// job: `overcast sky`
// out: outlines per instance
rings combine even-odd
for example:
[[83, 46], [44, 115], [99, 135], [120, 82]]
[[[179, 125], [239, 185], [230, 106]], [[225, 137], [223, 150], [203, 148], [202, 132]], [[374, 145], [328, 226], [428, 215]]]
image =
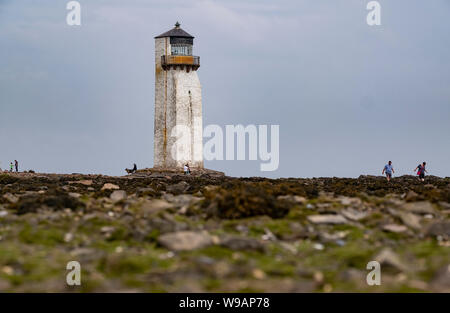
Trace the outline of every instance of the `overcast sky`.
[[176, 1], [172, 0], [80, 0], [82, 25], [70, 27], [66, 23], [66, 0], [0, 0], [0, 166], [5, 169], [11, 160], [18, 159], [23, 168], [42, 172], [124, 174], [123, 169], [135, 162], [141, 167], [151, 167], [153, 163], [154, 69], [154, 36], [171, 29], [177, 20], [182, 28], [194, 36], [194, 54], [201, 56], [201, 66], [198, 72], [203, 90], [203, 125], [280, 124], [280, 165], [276, 172], [260, 172], [260, 161], [206, 161], [205, 166], [234, 176], [305, 177], [333, 176], [356, 177], [362, 174], [380, 175], [385, 162], [392, 160], [398, 174], [410, 174], [420, 161], [428, 161], [430, 174], [450, 177], [450, 0], [380, 0], [382, 26], [368, 26], [366, 22], [368, 0], [223, 0]]

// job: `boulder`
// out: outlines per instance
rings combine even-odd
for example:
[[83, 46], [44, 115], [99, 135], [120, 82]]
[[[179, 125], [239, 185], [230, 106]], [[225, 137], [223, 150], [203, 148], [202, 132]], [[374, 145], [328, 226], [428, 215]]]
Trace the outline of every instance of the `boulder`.
[[438, 270], [435, 274], [431, 282], [431, 287], [432, 291], [437, 292], [439, 292], [450, 293], [450, 264], [448, 264]]
[[311, 215], [306, 218], [311, 222], [315, 224], [344, 224], [348, 223], [347, 219], [340, 215], [324, 214], [326, 215]]
[[406, 211], [411, 213], [422, 214], [435, 214], [436, 212], [433, 206], [430, 202], [426, 201], [421, 201], [417, 202], [412, 202], [403, 204], [400, 208]]
[[160, 199], [151, 199], [153, 200], [148, 200], [143, 203], [141, 207], [142, 211], [147, 214], [153, 214], [174, 207], [174, 205], [164, 200]]
[[362, 205], [362, 201], [360, 198], [352, 197], [348, 197], [342, 196], [338, 198], [341, 204], [345, 206], [358, 206]]
[[396, 233], [402, 233], [407, 231], [408, 229], [407, 227], [403, 225], [393, 224], [386, 224], [388, 225], [384, 225], [382, 228], [384, 231]]
[[407, 212], [400, 211], [392, 209], [389, 209], [389, 213], [394, 216], [399, 218], [405, 225], [415, 230], [421, 230], [422, 226], [420, 222], [420, 217], [414, 214]]
[[11, 203], [13, 203], [13, 204], [18, 202], [19, 200], [20, 199], [16, 196], [10, 193], [7, 193], [2, 197]]
[[102, 190], [119, 190], [120, 188], [120, 187], [114, 184], [110, 183], [105, 183], [101, 189]]
[[304, 204], [307, 200], [305, 197], [303, 197], [296, 195], [287, 195], [283, 196], [279, 196], [278, 195], [277, 200], [281, 201], [285, 201], [300, 205]]
[[187, 182], [183, 181], [173, 185], [169, 185], [165, 188], [168, 193], [179, 194], [186, 192], [189, 188], [190, 186]]
[[415, 192], [412, 190], [411, 190], [406, 194], [405, 199], [407, 201], [413, 201], [417, 200], [419, 195]]
[[248, 251], [249, 250], [263, 252], [265, 251], [265, 246], [259, 241], [255, 239], [251, 238], [237, 237], [234, 236], [226, 238], [219, 244], [222, 246], [232, 250]]
[[203, 248], [212, 244], [213, 241], [210, 235], [206, 232], [179, 231], [181, 232], [170, 233], [159, 236], [158, 243], [164, 247], [172, 251], [190, 251]]
[[116, 190], [111, 193], [110, 198], [113, 202], [118, 202], [126, 199], [127, 197], [127, 193], [123, 190]]
[[340, 213], [346, 218], [350, 220], [357, 221], [363, 219], [368, 216], [368, 213], [366, 212], [362, 212], [352, 208], [349, 208], [342, 210]]
[[436, 222], [432, 224], [427, 228], [426, 233], [427, 236], [436, 236], [434, 237], [441, 236], [449, 238], [450, 238], [450, 221], [444, 221], [440, 222]]
[[398, 272], [403, 272], [408, 270], [408, 268], [402, 261], [399, 256], [390, 249], [389, 248], [385, 248], [378, 254], [374, 257], [374, 260], [379, 262], [381, 266], [381, 270], [386, 269], [389, 271]]

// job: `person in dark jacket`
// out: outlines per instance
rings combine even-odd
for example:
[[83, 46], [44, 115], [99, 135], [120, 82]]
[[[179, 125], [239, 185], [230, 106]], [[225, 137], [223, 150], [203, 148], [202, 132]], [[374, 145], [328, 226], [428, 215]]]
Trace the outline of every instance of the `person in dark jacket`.
[[422, 182], [425, 181], [425, 173], [429, 173], [426, 170], [426, 162], [422, 162], [424, 163], [418, 165], [414, 171], [417, 171], [417, 176], [418, 174], [419, 178]]

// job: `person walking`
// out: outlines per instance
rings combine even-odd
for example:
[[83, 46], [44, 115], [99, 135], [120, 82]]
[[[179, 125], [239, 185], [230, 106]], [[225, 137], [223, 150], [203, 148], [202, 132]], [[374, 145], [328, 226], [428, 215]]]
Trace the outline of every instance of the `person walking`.
[[417, 175], [419, 176], [419, 181], [420, 179], [423, 183], [425, 180], [425, 173], [429, 173], [426, 170], [426, 162], [422, 162], [424, 163], [418, 165], [414, 171], [414, 172], [417, 171]]
[[392, 161], [389, 161], [388, 164], [386, 164], [382, 172], [382, 174], [386, 174], [387, 181], [389, 182], [392, 178], [392, 174], [395, 173], [394, 169], [392, 165]]
[[17, 160], [15, 160], [14, 164], [15, 162], [15, 171], [18, 172], [18, 170], [19, 164]]

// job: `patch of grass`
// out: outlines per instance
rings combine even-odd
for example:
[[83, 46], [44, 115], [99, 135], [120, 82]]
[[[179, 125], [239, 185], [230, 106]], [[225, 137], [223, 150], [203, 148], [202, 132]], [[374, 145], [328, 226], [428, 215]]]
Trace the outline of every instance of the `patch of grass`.
[[222, 281], [219, 279], [212, 278], [208, 278], [203, 281], [203, 286], [204, 286], [206, 290], [211, 291], [219, 290], [222, 285]]
[[282, 219], [278, 220], [273, 220], [267, 223], [264, 224], [265, 228], [269, 229], [272, 233], [278, 237], [279, 237], [285, 234], [291, 234], [292, 232], [290, 225], [291, 221], [289, 221], [285, 219]]
[[156, 242], [160, 234], [160, 231], [157, 229], [152, 229], [145, 237], [145, 241]]
[[122, 254], [110, 255], [103, 258], [99, 263], [97, 269], [102, 272], [110, 276], [115, 277], [121, 277], [125, 278], [132, 274], [143, 274], [147, 273], [151, 270], [157, 268], [168, 268], [172, 265], [172, 261], [167, 259], [163, 260], [156, 255], [152, 253], [142, 255], [138, 254]]
[[[190, 253], [191, 255], [195, 255], [197, 256], [204, 255], [210, 257], [214, 259], [231, 259], [234, 252], [234, 251], [227, 248], [215, 245], [213, 245]], [[190, 254], [187, 252], [183, 254], [185, 255]]]
[[334, 231], [346, 231], [349, 233], [348, 234], [344, 240], [349, 240], [353, 241], [363, 239], [364, 237], [364, 230], [360, 228], [350, 225], [336, 225], [332, 227]]
[[64, 234], [60, 229], [52, 228], [47, 228], [43, 229], [38, 226], [35, 228], [28, 224], [26, 224], [19, 233], [19, 240], [27, 244], [35, 244], [47, 246], [54, 246], [60, 244], [64, 242], [63, 238]]

